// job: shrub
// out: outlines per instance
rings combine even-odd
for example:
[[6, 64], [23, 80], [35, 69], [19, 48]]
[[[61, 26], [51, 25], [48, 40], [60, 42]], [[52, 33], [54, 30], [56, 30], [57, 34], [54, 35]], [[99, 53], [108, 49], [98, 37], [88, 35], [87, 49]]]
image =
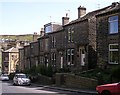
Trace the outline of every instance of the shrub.
[[27, 68], [22, 72], [32, 75], [38, 75], [39, 74], [44, 75], [50, 77], [54, 76], [53, 75], [53, 71], [51, 66], [49, 65], [47, 66], [40, 64], [36, 67], [37, 66], [33, 66], [29, 69]]
[[10, 73], [9, 75], [9, 79], [12, 80], [15, 75], [15, 73]]
[[53, 76], [53, 71], [51, 66], [49, 64], [46, 70], [48, 70], [46, 72], [46, 76], [51, 77]]
[[58, 70], [57, 73], [67, 73], [71, 72], [69, 68], [62, 68]]
[[40, 65], [35, 69], [37, 69], [37, 73], [50, 77], [52, 77], [53, 73], [52, 67], [50, 65], [46, 66], [44, 65]]
[[30, 73], [30, 69], [28, 68], [26, 68], [21, 72], [29, 74]]
[[36, 70], [36, 66], [35, 65], [31, 67], [29, 71], [31, 75], [32, 73], [33, 75], [37, 73]]
[[114, 78], [119, 81], [120, 79], [120, 66], [113, 68], [111, 74], [112, 78]]

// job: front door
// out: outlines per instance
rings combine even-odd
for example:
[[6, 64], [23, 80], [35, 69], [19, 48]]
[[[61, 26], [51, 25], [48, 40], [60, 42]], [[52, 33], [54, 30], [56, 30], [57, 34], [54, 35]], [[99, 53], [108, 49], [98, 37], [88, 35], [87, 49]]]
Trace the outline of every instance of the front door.
[[80, 56], [80, 60], [81, 64], [80, 62], [81, 66], [83, 66], [85, 65], [85, 49], [84, 48], [80, 48], [79, 50]]
[[48, 68], [48, 59], [45, 55], [45, 64]]
[[61, 60], [60, 63], [62, 69], [63, 67], [63, 58], [62, 56], [60, 60]]

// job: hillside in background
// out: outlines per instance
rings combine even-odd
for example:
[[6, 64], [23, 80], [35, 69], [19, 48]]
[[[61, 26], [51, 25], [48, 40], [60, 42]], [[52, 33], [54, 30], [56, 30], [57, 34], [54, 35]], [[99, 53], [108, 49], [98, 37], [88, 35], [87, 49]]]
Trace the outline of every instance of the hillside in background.
[[28, 34], [26, 35], [0, 35], [0, 40], [13, 40], [26, 41], [33, 41], [33, 34]]
[[34, 41], [38, 41], [37, 40], [40, 36], [37, 34], [27, 34], [25, 35], [0, 35], [0, 47], [1, 49], [6, 50], [12, 47], [15, 47], [19, 44], [20, 47], [23, 47], [25, 45], [30, 45], [28, 44]]

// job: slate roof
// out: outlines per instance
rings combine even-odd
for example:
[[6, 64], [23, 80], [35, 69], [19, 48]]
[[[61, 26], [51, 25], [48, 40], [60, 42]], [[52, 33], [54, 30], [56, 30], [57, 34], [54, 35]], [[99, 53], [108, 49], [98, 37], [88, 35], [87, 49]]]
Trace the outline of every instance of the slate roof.
[[[72, 21], [68, 24], [67, 25], [73, 24], [78, 22], [83, 21], [97, 15], [100, 14], [104, 13], [115, 10], [120, 9], [120, 3], [116, 2], [113, 2], [115, 3], [111, 3], [113, 4], [104, 8], [93, 11], [88, 13], [82, 17]], [[65, 24], [65, 26], [66, 26], [66, 25]]]
[[[106, 13], [112, 11], [116, 10], [120, 10], [120, 3], [116, 2], [114, 2], [109, 6], [105, 7], [94, 11], [88, 13], [82, 17], [72, 21], [67, 24], [63, 26], [61, 26], [55, 31], [47, 34], [57, 33], [55, 32], [60, 32], [63, 28], [65, 26], [71, 25], [79, 22], [82, 21], [89, 19], [98, 15]], [[48, 37], [48, 35], [46, 35], [44, 36], [39, 38], [44, 38]]]
[[18, 49], [18, 48], [13, 47], [3, 52], [17, 52], [15, 53], [19, 52]]
[[98, 14], [97, 16], [111, 12], [115, 12], [116, 11], [120, 12], [120, 3], [118, 2], [113, 2], [111, 6], [106, 10]]

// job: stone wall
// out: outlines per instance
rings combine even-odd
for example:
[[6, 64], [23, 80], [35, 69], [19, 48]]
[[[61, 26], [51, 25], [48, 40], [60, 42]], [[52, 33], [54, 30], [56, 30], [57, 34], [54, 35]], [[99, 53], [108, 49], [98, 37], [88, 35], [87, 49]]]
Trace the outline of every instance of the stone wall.
[[63, 74], [57, 73], [56, 76], [56, 81], [55, 81], [57, 86], [63, 85], [67, 87], [74, 88], [91, 89], [95, 89], [98, 83], [98, 81], [94, 79], [87, 78], [79, 76], [72, 74]]
[[[113, 16], [114, 15], [118, 15], [118, 19], [120, 16], [120, 14], [118, 13], [116, 13], [112, 12], [114, 13], [110, 12], [112, 13], [105, 15], [100, 16], [102, 17], [98, 16], [97, 19], [97, 38], [96, 36], [97, 42], [97, 51], [98, 55], [97, 58], [98, 56], [97, 60], [98, 58], [97, 62], [99, 66], [107, 66], [105, 65], [109, 63], [109, 44], [114, 44], [118, 43], [119, 45], [119, 41], [120, 37], [119, 35], [120, 33], [112, 34], [109, 33], [109, 17]], [[119, 29], [120, 23], [120, 21], [118, 21], [118, 32], [120, 32], [120, 27]], [[119, 63], [120, 65], [120, 60]], [[109, 65], [111, 65], [110, 63]], [[119, 53], [120, 55], [120, 52]]]
[[38, 75], [40, 76], [31, 76], [30, 79], [31, 77], [31, 82], [36, 83], [38, 83], [44, 85], [49, 85], [54, 84], [54, 79], [53, 78], [42, 75]]

